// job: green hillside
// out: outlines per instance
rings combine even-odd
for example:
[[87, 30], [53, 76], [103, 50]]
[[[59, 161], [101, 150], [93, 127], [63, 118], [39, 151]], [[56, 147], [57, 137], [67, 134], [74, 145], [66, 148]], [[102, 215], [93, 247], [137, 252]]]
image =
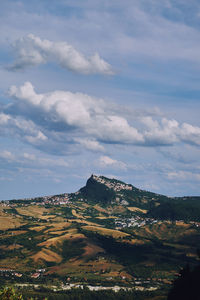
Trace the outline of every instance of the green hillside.
[[85, 186], [75, 193], [50, 196], [31, 199], [20, 199], [0, 203], [0, 282], [35, 283], [51, 287], [53, 282], [59, 285], [72, 283], [76, 285], [115, 286], [128, 287], [136, 291], [151, 292], [165, 289], [169, 289], [172, 280], [181, 267], [189, 264], [193, 267], [198, 266], [198, 255], [200, 247], [199, 197], [170, 198], [165, 196], [138, 189], [130, 184], [100, 176], [92, 175], [88, 180]]

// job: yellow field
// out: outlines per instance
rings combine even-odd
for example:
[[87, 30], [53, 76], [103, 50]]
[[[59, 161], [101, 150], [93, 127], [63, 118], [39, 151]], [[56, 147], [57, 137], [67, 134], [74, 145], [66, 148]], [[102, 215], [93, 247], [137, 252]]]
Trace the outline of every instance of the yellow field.
[[55, 215], [43, 215], [44, 213], [48, 214], [49, 212], [49, 210], [41, 206], [36, 205], [33, 205], [29, 206], [16, 208], [19, 214], [26, 216], [28, 216], [32, 217], [47, 220], [45, 219], [55, 218]]
[[133, 232], [140, 235], [141, 237], [150, 238], [153, 236], [159, 238], [157, 239], [165, 240], [172, 239], [176, 240], [185, 235], [188, 235], [196, 233], [196, 231], [195, 229], [191, 229], [188, 225], [188, 229], [185, 225], [180, 225], [178, 226], [174, 225], [169, 222], [159, 222], [153, 225], [147, 225], [133, 230]]
[[0, 230], [6, 230], [19, 227], [24, 224], [21, 218], [19, 217], [13, 217], [9, 215], [5, 216], [4, 218], [4, 216], [0, 216]]
[[1, 244], [0, 249], [5, 250], [9, 250], [10, 251], [11, 250], [18, 249], [22, 248], [22, 246], [18, 244], [14, 245], [8, 245], [10, 246], [6, 245], [2, 245]]
[[57, 223], [61, 223], [65, 222], [65, 219], [63, 217], [59, 216], [57, 216], [55, 215], [53, 219], [53, 220], [50, 221]]
[[81, 218], [79, 219], [83, 218], [83, 216], [77, 213], [75, 209], [72, 209], [72, 214], [77, 218]]
[[47, 227], [44, 225], [40, 226], [36, 226], [28, 228], [31, 230], [33, 230], [38, 232], [43, 230]]
[[15, 209], [21, 214], [27, 216], [38, 216], [43, 214], [44, 211], [45, 213], [45, 209], [46, 208], [37, 206], [31, 205], [33, 206], [20, 207]]
[[49, 231], [49, 234], [57, 235], [61, 235], [67, 232], [65, 231], [67, 230], [61, 230], [57, 231]]
[[55, 222], [51, 223], [49, 228], [45, 231], [45, 233], [53, 231], [65, 230], [64, 229], [69, 227], [71, 224], [70, 222], [66, 222], [54, 223]]
[[[84, 216], [78, 213], [77, 212], [75, 209], [72, 209], [72, 212], [73, 216], [74, 216], [78, 219], [84, 220], [88, 218], [90, 218], [90, 216]], [[83, 209], [85, 208], [80, 208]]]
[[147, 212], [147, 210], [141, 209], [137, 207], [127, 207], [130, 211], [135, 212], [140, 212], [146, 214]]
[[[116, 216], [106, 216], [108, 217], [104, 216], [99, 216], [101, 217], [95, 217], [98, 219], [103, 219], [101, 220], [106, 219], [104, 220], [109, 219], [116, 219]], [[99, 225], [98, 224], [98, 226], [99, 226]]]
[[38, 244], [38, 246], [44, 246], [48, 248], [49, 247], [54, 246], [58, 246], [58, 245], [63, 243], [64, 240], [71, 239], [85, 238], [86, 237], [82, 234], [76, 232], [78, 231], [76, 229], [72, 229], [70, 230], [65, 234], [60, 236], [59, 236], [51, 238], [43, 242]]
[[107, 209], [109, 209], [109, 213], [112, 213], [110, 214], [115, 213], [124, 213], [126, 210], [127, 209], [123, 206], [120, 205], [116, 206], [114, 208], [110, 207]]
[[40, 260], [44, 260], [50, 262], [55, 262], [60, 263], [62, 261], [62, 257], [56, 253], [48, 249], [44, 249], [46, 248], [43, 249], [36, 254], [31, 257], [34, 261], [34, 262], [38, 262]]
[[99, 234], [111, 236], [114, 238], [118, 238], [122, 237], [129, 236], [129, 234], [116, 230], [109, 229], [100, 227], [92, 226], [83, 226], [82, 228], [87, 230], [99, 233]]
[[138, 239], [132, 239], [129, 241], [128, 242], [134, 245], [142, 245], [146, 243], [146, 241]]
[[93, 226], [97, 226], [97, 227], [101, 225], [85, 220], [87, 219], [76, 219], [72, 221], [75, 223], [81, 223]]
[[[104, 278], [108, 276], [109, 272], [109, 270], [113, 270], [112, 271], [115, 276], [114, 277], [119, 275], [121, 271], [123, 271], [124, 267], [118, 263], [114, 262], [107, 261], [106, 259], [96, 260], [94, 262], [90, 261], [86, 261], [83, 259], [78, 260], [76, 259], [72, 259], [67, 262], [63, 264], [59, 265], [61, 266], [52, 267], [50, 272], [55, 272], [61, 275], [65, 275], [67, 273], [73, 275], [71, 276], [76, 276], [84, 278], [88, 278], [91, 273], [93, 277], [95, 272], [96, 273], [98, 277], [100, 276], [104, 277]], [[101, 274], [102, 270], [106, 274]]]
[[182, 221], [176, 221], [176, 225], [179, 226], [186, 227], [184, 228], [188, 228], [192, 225], [188, 224], [187, 224]]
[[97, 254], [98, 253], [106, 252], [104, 251], [105, 250], [99, 247], [99, 246], [88, 243], [84, 248], [85, 253], [84, 251], [83, 257], [89, 256], [93, 256]]
[[97, 211], [102, 212], [107, 214], [109, 212], [105, 209], [104, 209], [98, 205], [95, 205], [94, 207]]
[[44, 220], [55, 219], [55, 215], [43, 215], [45, 216], [41, 215], [39, 218], [42, 220]]
[[6, 215], [3, 210], [7, 208], [8, 207], [4, 207], [1, 203], [0, 206], [0, 216], [6, 216]]
[[27, 232], [28, 231], [22, 230], [15, 230], [17, 231], [14, 230], [12, 231], [7, 231], [6, 234], [3, 234], [4, 239], [5, 238], [9, 237], [23, 234]]

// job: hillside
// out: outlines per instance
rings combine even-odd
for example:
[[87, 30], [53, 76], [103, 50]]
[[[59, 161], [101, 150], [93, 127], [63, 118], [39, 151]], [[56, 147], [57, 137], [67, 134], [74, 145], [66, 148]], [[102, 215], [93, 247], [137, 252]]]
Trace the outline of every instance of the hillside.
[[85, 187], [79, 190], [78, 199], [84, 199], [84, 201], [88, 201], [90, 203], [98, 203], [105, 206], [110, 204], [114, 205], [133, 206], [138, 208], [148, 210], [147, 216], [163, 220], [187, 220], [200, 221], [200, 197], [174, 197], [174, 198], [146, 191], [137, 188], [129, 184], [125, 184], [125, 183], [115, 179], [110, 179], [103, 176], [98, 176], [92, 175], [88, 180]]
[[155, 290], [168, 286], [180, 268], [188, 263], [195, 267], [198, 263], [197, 249], [200, 249], [200, 226], [199, 219], [200, 197], [171, 198], [139, 189], [133, 186], [114, 179], [92, 175], [88, 180], [85, 186], [75, 193], [28, 199], [13, 200], [0, 203], [0, 279], [24, 282], [48, 282], [52, 279], [66, 283], [84, 283], [98, 285], [121, 285], [130, 286], [136, 290]]

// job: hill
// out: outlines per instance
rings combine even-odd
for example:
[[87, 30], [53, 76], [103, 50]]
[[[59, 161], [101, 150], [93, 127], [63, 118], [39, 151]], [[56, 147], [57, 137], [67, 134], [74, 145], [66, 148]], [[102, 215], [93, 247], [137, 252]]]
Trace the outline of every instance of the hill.
[[0, 203], [0, 280], [11, 280], [22, 282], [32, 282], [49, 284], [53, 278], [55, 282], [79, 284], [108, 285], [112, 286], [116, 285], [129, 287], [139, 291], [148, 291], [160, 289], [169, 286], [176, 273], [187, 263], [194, 267], [198, 264], [197, 250], [200, 249], [200, 225], [199, 221], [200, 211], [200, 197], [193, 197], [171, 198], [139, 189], [129, 184], [102, 176], [91, 175], [85, 186], [75, 193], [50, 196], [28, 199], [13, 200]]
[[79, 192], [79, 197], [90, 203], [98, 203], [101, 205], [119, 204], [129, 206], [134, 206], [138, 208], [148, 210], [148, 216], [158, 219], [165, 220], [187, 220], [200, 221], [200, 197], [169, 197], [162, 195], [142, 190], [135, 187], [130, 184], [125, 183], [115, 179], [110, 179], [103, 176], [98, 176], [92, 175], [88, 180], [85, 187], [81, 188]]

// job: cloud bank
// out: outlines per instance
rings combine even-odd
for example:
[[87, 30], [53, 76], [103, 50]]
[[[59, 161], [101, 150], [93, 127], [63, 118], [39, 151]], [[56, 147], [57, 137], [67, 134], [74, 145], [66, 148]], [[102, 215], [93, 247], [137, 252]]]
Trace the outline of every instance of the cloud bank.
[[20, 87], [12, 86], [9, 91], [9, 95], [13, 102], [0, 113], [1, 134], [15, 136], [36, 147], [39, 147], [48, 152], [51, 148], [57, 151], [64, 151], [71, 145], [78, 145], [83, 149], [100, 152], [105, 151], [106, 145], [113, 144], [150, 147], [169, 146], [182, 143], [200, 146], [200, 128], [187, 123], [181, 124], [177, 121], [158, 116], [144, 116], [140, 115], [127, 119], [121, 107], [116, 107], [113, 113], [113, 106], [109, 106], [103, 99], [97, 99], [86, 94], [78, 93], [74, 93], [67, 91], [56, 91], [48, 93], [36, 93], [34, 87], [30, 82], [27, 82]]
[[110, 65], [104, 60], [96, 52], [92, 57], [87, 58], [81, 53], [76, 50], [73, 46], [65, 42], [54, 42], [47, 40], [43, 40], [32, 34], [26, 36], [15, 41], [13, 45], [14, 50], [16, 54], [16, 59], [14, 63], [8, 67], [9, 70], [14, 71], [25, 69], [32, 66], [35, 66], [49, 62], [55, 62], [63, 68], [79, 73], [84, 74], [100, 74], [113, 75], [114, 73]]

